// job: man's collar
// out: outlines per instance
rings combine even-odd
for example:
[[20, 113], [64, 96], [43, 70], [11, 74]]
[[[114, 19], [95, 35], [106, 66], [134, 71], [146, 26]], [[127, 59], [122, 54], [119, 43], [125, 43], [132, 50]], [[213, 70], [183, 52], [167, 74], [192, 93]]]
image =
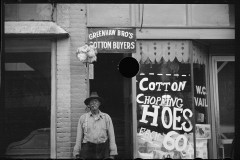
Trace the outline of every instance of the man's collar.
[[[104, 115], [99, 109], [99, 115], [102, 119], [103, 118], [103, 114]], [[89, 112], [90, 116], [94, 116], [93, 115], [91, 111]]]

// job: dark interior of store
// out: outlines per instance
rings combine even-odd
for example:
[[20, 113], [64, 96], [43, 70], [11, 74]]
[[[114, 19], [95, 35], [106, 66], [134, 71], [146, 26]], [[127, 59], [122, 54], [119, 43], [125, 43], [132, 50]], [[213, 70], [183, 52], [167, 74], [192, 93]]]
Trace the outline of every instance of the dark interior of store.
[[[109, 114], [112, 119], [113, 123], [118, 154], [115, 158], [131, 158], [131, 148], [132, 148], [130, 140], [131, 140], [131, 128], [130, 130], [131, 122], [131, 105], [129, 100], [131, 96], [123, 95], [126, 94], [126, 89], [130, 91], [131, 89], [130, 85], [131, 83], [131, 78], [126, 78], [122, 76], [118, 69], [118, 65], [121, 59], [124, 58], [124, 54], [114, 53], [115, 54], [107, 53], [99, 53], [97, 56], [97, 61], [93, 63], [94, 65], [94, 79], [90, 79], [90, 93], [97, 92], [99, 96], [105, 100], [104, 104], [100, 107], [100, 111]], [[128, 118], [126, 114], [129, 114]]]
[[51, 53], [7, 53], [5, 57], [5, 129], [5, 133], [7, 133], [4, 140], [5, 148], [6, 148], [15, 142], [21, 141], [25, 139], [34, 131], [38, 129], [45, 128], [50, 128], [51, 89]]

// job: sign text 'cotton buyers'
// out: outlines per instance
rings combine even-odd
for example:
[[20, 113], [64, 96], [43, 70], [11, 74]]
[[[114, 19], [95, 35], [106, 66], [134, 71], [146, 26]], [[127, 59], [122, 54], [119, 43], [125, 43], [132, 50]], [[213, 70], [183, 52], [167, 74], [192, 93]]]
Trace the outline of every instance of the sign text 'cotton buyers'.
[[136, 29], [128, 28], [88, 28], [88, 42], [92, 42], [95, 47], [96, 47], [98, 52], [101, 53], [132, 53], [136, 52]]

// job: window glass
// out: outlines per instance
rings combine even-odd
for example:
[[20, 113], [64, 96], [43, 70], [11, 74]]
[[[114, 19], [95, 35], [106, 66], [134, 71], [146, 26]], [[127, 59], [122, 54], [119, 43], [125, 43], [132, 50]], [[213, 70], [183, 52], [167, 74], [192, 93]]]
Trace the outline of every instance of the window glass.
[[193, 91], [194, 89], [194, 103], [195, 117], [195, 121], [196, 147], [196, 157], [203, 158], [201, 159], [206, 159], [209, 157], [208, 153], [209, 139], [211, 139], [211, 127], [208, 118], [208, 109], [209, 105], [207, 97], [208, 93], [207, 94], [206, 75], [206, 57], [207, 50], [205, 46], [199, 43], [197, 43], [193, 41], [192, 45], [193, 57], [193, 67], [194, 83], [193, 81], [194, 86]]
[[[5, 138], [5, 142], [6, 148], [11, 145], [13, 145], [15, 149], [16, 150], [20, 148], [25, 150], [24, 146], [19, 146], [16, 142], [22, 141], [28, 137], [30, 133], [37, 129], [46, 128], [50, 128], [51, 99], [51, 41], [42, 39], [43, 40], [29, 39], [16, 39], [12, 40], [6, 39], [5, 44], [5, 77], [4, 75], [5, 83], [5, 128], [5, 132], [8, 133]], [[50, 144], [49, 139], [42, 138], [41, 141], [45, 144]], [[6, 155], [11, 155], [13, 150], [6, 150]], [[35, 147], [39, 145], [38, 143], [34, 144]], [[14, 145], [18, 145], [16, 148]]]
[[235, 74], [234, 76], [235, 70], [235, 62], [225, 60], [227, 61], [221, 62], [217, 62], [217, 68], [218, 72], [217, 75], [218, 79], [217, 80], [218, 84], [219, 114], [219, 118], [221, 141], [222, 145], [220, 149], [219, 147], [218, 154], [218, 158], [222, 159], [227, 157], [231, 157], [231, 149], [232, 141], [234, 137], [235, 133], [235, 125], [234, 121], [235, 113]]
[[192, 129], [193, 131], [192, 116], [193, 118], [192, 105], [191, 78], [191, 66], [188, 48], [189, 44], [188, 41], [159, 41], [155, 42], [151, 41], [143, 41], [138, 43], [138, 53], [134, 56], [139, 59], [140, 67], [140, 71], [136, 77], [137, 82], [136, 83], [137, 119], [137, 156], [144, 159], [149, 158], [159, 159], [168, 158], [176, 159], [187, 158], [193, 159], [193, 136]]
[[[196, 132], [196, 157], [205, 159], [208, 158], [208, 154], [207, 150], [208, 140], [211, 136], [210, 131], [210, 125], [208, 125], [207, 116], [207, 107], [208, 109], [205, 68], [206, 70], [206, 48], [189, 41], [174, 41], [176, 40], [166, 41], [162, 40], [158, 41], [138, 41], [137, 46], [137, 53], [132, 55], [139, 61], [140, 66], [140, 70], [136, 78], [136, 89], [137, 135], [137, 157], [145, 159], [149, 158], [158, 159], [170, 158], [175, 159], [194, 159], [194, 155], [193, 126], [195, 126]], [[193, 76], [191, 73], [191, 62], [193, 62]]]

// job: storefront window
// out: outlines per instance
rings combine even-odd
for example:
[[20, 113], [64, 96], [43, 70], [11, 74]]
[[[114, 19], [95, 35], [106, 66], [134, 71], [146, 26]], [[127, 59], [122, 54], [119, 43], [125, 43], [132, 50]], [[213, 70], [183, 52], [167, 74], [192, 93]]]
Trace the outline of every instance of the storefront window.
[[[50, 128], [51, 97], [51, 41], [42, 39], [7, 39], [5, 42], [5, 104], [5, 133], [8, 133], [5, 137], [5, 147], [6, 149], [5, 154], [10, 157], [19, 156], [25, 156], [31, 152], [26, 149], [29, 147], [36, 148], [43, 145], [50, 145], [49, 136], [32, 136], [30, 139], [29, 136], [32, 132], [43, 128], [46, 130]], [[40, 148], [38, 156], [41, 156], [42, 148]], [[39, 143], [39, 137], [41, 138]], [[21, 155], [19, 154], [21, 150]]]
[[209, 145], [208, 140], [211, 139], [211, 127], [209, 123], [208, 116], [208, 111], [209, 105], [207, 97], [208, 94], [207, 91], [206, 77], [207, 77], [206, 71], [206, 67], [207, 63], [206, 64], [207, 55], [206, 57], [207, 49], [204, 45], [193, 41], [192, 45], [193, 63], [193, 74], [194, 80], [193, 84], [194, 92], [194, 100], [195, 120], [196, 126], [195, 130], [196, 138], [196, 157], [203, 158], [201, 159], [206, 159], [209, 157], [208, 152]]
[[[194, 50], [190, 50], [191, 42], [189, 41], [139, 41], [137, 47], [137, 53], [133, 56], [140, 62], [140, 70], [136, 78], [136, 96], [137, 128], [136, 149], [138, 158], [149, 159], [147, 158], [160, 159], [168, 158], [177, 159], [194, 159], [194, 148], [193, 133], [194, 123], [193, 118], [196, 114], [194, 113], [197, 106], [206, 104], [206, 89], [205, 76], [201, 76], [205, 74], [205, 66], [198, 63], [202, 58], [198, 57], [199, 53], [193, 57], [193, 62], [198, 62], [192, 66], [198, 70], [193, 70], [202, 77], [200, 79], [192, 77], [191, 68], [191, 62], [192, 62], [190, 54]], [[201, 158], [205, 158], [208, 156], [202, 152], [206, 141], [200, 140], [201, 141], [196, 140], [197, 144], [196, 155]], [[202, 107], [195, 111], [200, 115], [196, 121], [199, 119], [199, 124], [206, 124], [206, 106]], [[195, 89], [192, 89], [192, 79], [196, 82], [197, 90], [198, 92], [200, 87], [200, 93], [195, 93]], [[193, 107], [193, 100], [195, 103], [197, 98], [197, 105]], [[200, 126], [200, 135], [202, 135], [202, 131]], [[198, 61], [194, 61], [195, 57]], [[194, 92], [195, 100], [192, 92]]]

